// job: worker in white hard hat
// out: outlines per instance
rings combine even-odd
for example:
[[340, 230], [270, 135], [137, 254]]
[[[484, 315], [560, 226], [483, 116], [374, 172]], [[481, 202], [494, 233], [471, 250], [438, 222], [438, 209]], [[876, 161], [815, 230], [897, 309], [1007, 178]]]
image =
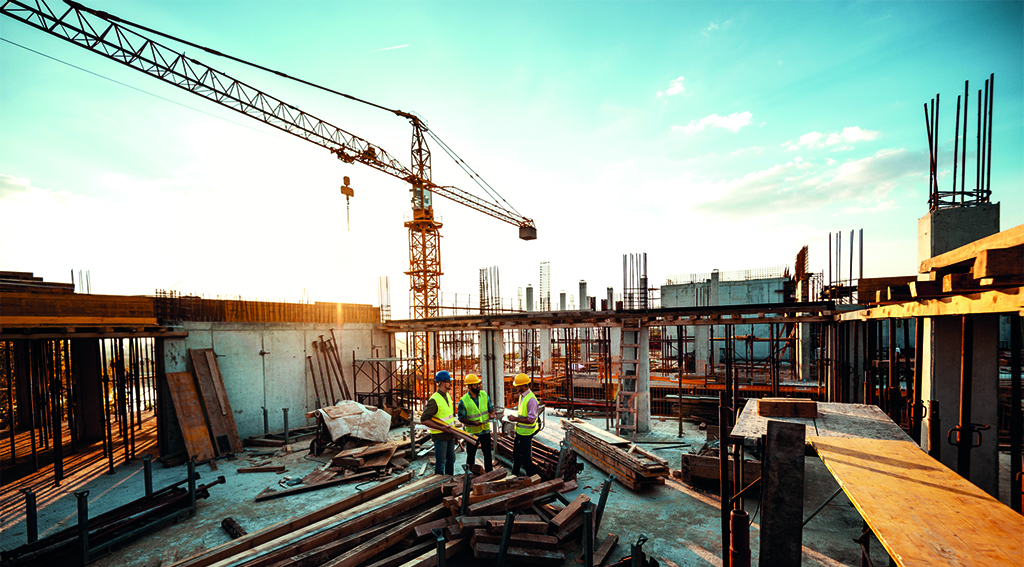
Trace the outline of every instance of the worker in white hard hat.
[[519, 374], [514, 378], [513, 386], [518, 388], [519, 392], [518, 413], [512, 416], [507, 416], [507, 420], [516, 424], [513, 451], [513, 466], [512, 475], [519, 476], [520, 468], [525, 469], [526, 476], [531, 476], [537, 473], [539, 469], [532, 463], [532, 442], [534, 434], [539, 430], [538, 407], [538, 401], [530, 388], [531, 378], [525, 374]]
[[[436, 373], [435, 378], [437, 389], [429, 399], [421, 417], [421, 423], [427, 424], [431, 418], [435, 418], [449, 426], [453, 426], [455, 419], [454, 405], [450, 393], [452, 381], [449, 371], [442, 370]], [[455, 462], [455, 445], [454, 434], [426, 426], [433, 440], [435, 458], [434, 473], [440, 475], [453, 475]]]
[[[492, 447], [489, 420], [494, 417], [494, 406], [487, 394], [482, 388], [482, 381], [476, 374], [468, 374], [463, 381], [469, 391], [459, 400], [457, 412], [459, 421], [463, 424], [466, 432], [475, 436], [479, 447], [482, 451], [484, 459], [484, 467], [486, 472], [491, 472], [493, 468], [492, 461]], [[475, 462], [477, 447], [471, 444], [467, 444], [467, 465], [472, 467]]]

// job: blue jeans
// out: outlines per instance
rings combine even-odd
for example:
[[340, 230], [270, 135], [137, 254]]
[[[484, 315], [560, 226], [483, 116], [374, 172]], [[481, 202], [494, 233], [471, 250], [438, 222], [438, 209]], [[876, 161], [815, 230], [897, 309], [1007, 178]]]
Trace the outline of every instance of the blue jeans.
[[453, 475], [455, 462], [455, 440], [438, 440], [435, 435], [433, 440], [435, 461], [434, 470], [435, 474], [442, 475]]

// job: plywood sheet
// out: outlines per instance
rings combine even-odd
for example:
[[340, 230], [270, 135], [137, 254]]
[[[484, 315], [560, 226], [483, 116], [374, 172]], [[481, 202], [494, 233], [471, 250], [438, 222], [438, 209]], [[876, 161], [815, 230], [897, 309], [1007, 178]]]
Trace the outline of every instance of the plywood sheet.
[[807, 428], [807, 434], [828, 437], [853, 438], [863, 438], [906, 441], [911, 442], [911, 438], [880, 409], [873, 405], [817, 402], [818, 417], [814, 418], [797, 418], [775, 417], [769, 418], [758, 415], [756, 403], [746, 403], [730, 435], [735, 438], [759, 438], [767, 433], [767, 423], [769, 419], [804, 424]]
[[234, 419], [230, 404], [216, 360], [216, 356], [213, 349], [189, 349], [190, 355], [200, 389], [200, 399], [203, 404], [213, 446], [217, 455], [242, 452], [243, 448]]
[[896, 563], [901, 566], [912, 565], [1020, 565], [1024, 554], [1024, 518], [928, 455], [912, 442], [870, 439], [840, 439], [811, 436], [808, 440]]
[[199, 397], [196, 391], [192, 374], [188, 372], [168, 372], [166, 376], [175, 411], [181, 428], [188, 455], [195, 458], [199, 461], [205, 461], [214, 458], [213, 446], [204, 419]]

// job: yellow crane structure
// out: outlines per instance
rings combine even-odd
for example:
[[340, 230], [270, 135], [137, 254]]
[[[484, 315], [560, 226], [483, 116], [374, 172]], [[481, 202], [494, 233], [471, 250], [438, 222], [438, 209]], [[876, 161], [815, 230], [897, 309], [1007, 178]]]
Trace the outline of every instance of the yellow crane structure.
[[[486, 200], [453, 186], [438, 185], [431, 180], [431, 158], [427, 137], [443, 145], [420, 117], [412, 113], [391, 109], [328, 89], [324, 90], [391, 112], [410, 121], [412, 126], [411, 167], [407, 167], [380, 147], [155, 41], [139, 31], [161, 36], [322, 89], [316, 85], [159, 32], [68, 0], [57, 13], [44, 1], [27, 2], [8, 0], [0, 8], [0, 13], [155, 78], [329, 150], [346, 163], [361, 163], [411, 184], [412, 219], [404, 223], [409, 235], [409, 270], [412, 319], [436, 317], [440, 304], [440, 223], [434, 217], [432, 195], [436, 194], [518, 227], [520, 239], [536, 240], [536, 228], [532, 220], [521, 215], [503, 199]], [[414, 357], [425, 362], [428, 357], [425, 334], [414, 334], [411, 350]], [[355, 194], [346, 179], [341, 191], [347, 198]], [[483, 181], [473, 172], [467, 170], [478, 184]], [[457, 163], [466, 170], [465, 163], [457, 159]]]

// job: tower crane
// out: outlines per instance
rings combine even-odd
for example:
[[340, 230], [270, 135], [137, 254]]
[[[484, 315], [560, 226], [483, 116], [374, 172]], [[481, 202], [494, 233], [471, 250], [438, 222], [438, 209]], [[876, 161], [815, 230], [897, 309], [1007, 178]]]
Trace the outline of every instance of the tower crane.
[[[416, 319], [436, 316], [439, 311], [440, 265], [440, 223], [434, 218], [432, 196], [436, 194], [518, 227], [521, 240], [536, 239], [536, 228], [532, 220], [521, 215], [507, 203], [491, 202], [453, 186], [438, 185], [431, 180], [431, 159], [427, 139], [432, 134], [423, 120], [415, 114], [368, 103], [408, 120], [413, 128], [410, 169], [378, 146], [183, 54], [173, 50], [130, 28], [136, 28], [161, 36], [166, 35], [69, 0], [65, 11], [56, 13], [44, 0], [29, 2], [10, 0], [3, 2], [0, 13], [213, 102], [327, 149], [345, 163], [361, 163], [411, 184], [412, 219], [404, 223], [409, 235], [409, 269], [412, 318]], [[427, 350], [425, 334], [414, 334], [412, 350], [414, 356], [425, 362]], [[346, 179], [341, 191], [348, 198], [354, 194]]]

